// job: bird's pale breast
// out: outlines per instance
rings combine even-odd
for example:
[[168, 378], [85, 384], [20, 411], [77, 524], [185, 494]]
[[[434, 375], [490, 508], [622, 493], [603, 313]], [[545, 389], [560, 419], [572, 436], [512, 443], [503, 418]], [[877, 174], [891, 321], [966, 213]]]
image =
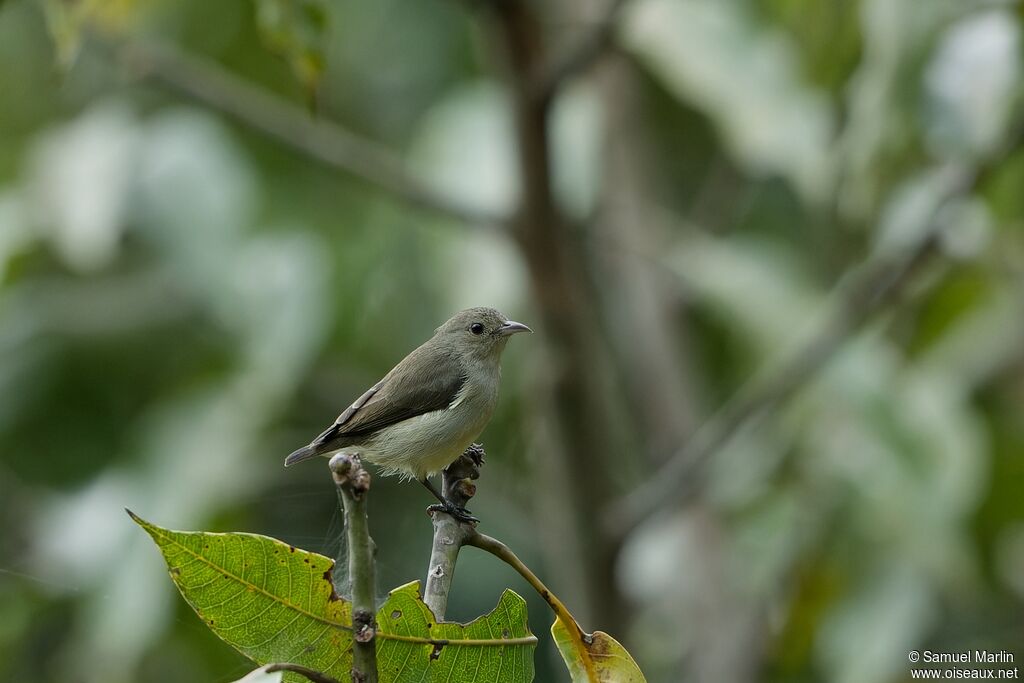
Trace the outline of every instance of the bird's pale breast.
[[387, 473], [395, 473], [408, 477], [421, 478], [442, 469], [455, 460], [481, 433], [489, 420], [496, 405], [498, 381], [490, 382], [467, 382], [449, 407], [443, 410], [428, 412], [392, 425], [376, 434], [358, 447], [358, 451], [363, 458], [384, 468]]

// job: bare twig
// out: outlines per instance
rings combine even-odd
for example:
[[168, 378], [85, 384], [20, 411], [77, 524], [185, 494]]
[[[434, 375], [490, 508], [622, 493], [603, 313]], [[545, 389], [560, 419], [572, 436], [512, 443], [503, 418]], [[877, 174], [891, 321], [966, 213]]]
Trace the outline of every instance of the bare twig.
[[336, 679], [322, 672], [303, 666], [290, 663], [272, 663], [263, 668], [265, 672], [270, 673], [280, 671], [291, 672], [301, 675], [313, 683], [341, 683]]
[[577, 41], [572, 43], [555, 57], [547, 68], [542, 71], [535, 86], [535, 97], [544, 101], [550, 100], [567, 81], [587, 70], [605, 51], [612, 41], [616, 21], [628, 0], [608, 0], [603, 13], [582, 37]]
[[331, 458], [329, 465], [344, 509], [349, 559], [349, 576], [352, 592], [352, 622], [354, 643], [352, 677], [353, 683], [376, 683], [377, 677], [375, 642], [376, 627], [375, 616], [374, 544], [369, 534], [366, 507], [370, 478], [357, 456], [340, 453]]
[[389, 193], [397, 199], [440, 216], [473, 226], [488, 227], [504, 226], [506, 217], [465, 204], [433, 188], [409, 172], [402, 161], [390, 151], [335, 124], [313, 119], [303, 110], [232, 74], [212, 61], [189, 55], [166, 45], [135, 43], [124, 48], [124, 60], [143, 75], [235, 118], [313, 159], [362, 179]]
[[[449, 594], [459, 552], [475, 531], [473, 524], [461, 522], [445, 512], [434, 510], [431, 514], [434, 528], [432, 550], [424, 592], [423, 599], [438, 621], [444, 620]], [[476, 488], [472, 481], [479, 477], [479, 469], [483, 462], [484, 450], [476, 443], [443, 471], [443, 493], [446, 499], [463, 508], [475, 493]]]

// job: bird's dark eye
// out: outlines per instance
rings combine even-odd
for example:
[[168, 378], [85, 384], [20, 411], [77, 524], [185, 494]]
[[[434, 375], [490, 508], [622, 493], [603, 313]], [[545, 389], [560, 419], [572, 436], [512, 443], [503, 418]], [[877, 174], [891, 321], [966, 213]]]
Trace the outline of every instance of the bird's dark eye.
[[474, 335], [478, 335], [482, 334], [484, 330], [484, 324], [477, 322], [471, 325], [469, 329]]

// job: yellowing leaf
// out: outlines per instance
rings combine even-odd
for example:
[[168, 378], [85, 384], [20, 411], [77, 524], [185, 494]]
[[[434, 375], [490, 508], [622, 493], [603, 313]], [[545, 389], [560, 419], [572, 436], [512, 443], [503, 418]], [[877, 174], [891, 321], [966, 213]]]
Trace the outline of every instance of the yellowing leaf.
[[556, 619], [551, 628], [551, 632], [557, 647], [569, 671], [573, 683], [645, 683], [645, 678], [634, 660], [624, 647], [608, 634], [598, 631], [587, 635], [582, 642], [577, 638], [573, 638], [561, 620]]
[[[331, 576], [335, 564], [332, 559], [289, 546], [270, 537], [241, 533], [180, 532], [164, 529], [132, 515], [133, 519], [153, 538], [168, 564], [169, 573], [187, 602], [217, 635], [257, 663], [288, 662], [320, 671], [340, 680], [349, 680], [353, 645], [351, 603], [335, 594]], [[418, 581], [394, 589], [377, 613], [377, 653], [379, 680], [383, 683], [404, 683], [408, 681], [527, 682], [534, 678], [533, 653], [537, 640], [528, 630], [525, 600], [506, 589], [493, 611], [467, 624], [438, 622], [420, 598]], [[295, 674], [285, 674], [285, 681], [298, 680]]]

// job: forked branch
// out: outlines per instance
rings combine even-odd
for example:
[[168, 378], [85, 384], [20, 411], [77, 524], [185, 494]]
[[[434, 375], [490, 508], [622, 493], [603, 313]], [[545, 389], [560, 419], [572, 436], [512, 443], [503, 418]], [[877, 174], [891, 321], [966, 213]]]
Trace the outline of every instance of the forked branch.
[[[588, 642], [590, 637], [578, 624], [565, 606], [510, 548], [500, 541], [477, 531], [474, 523], [461, 522], [441, 511], [433, 511], [434, 539], [424, 598], [438, 620], [443, 620], [457, 558], [461, 547], [468, 545], [488, 552], [515, 569], [548, 604], [574, 640]], [[444, 496], [452, 502], [463, 507], [475, 493], [476, 487], [473, 481], [479, 478], [480, 468], [484, 462], [484, 449], [475, 444], [443, 472]]]

